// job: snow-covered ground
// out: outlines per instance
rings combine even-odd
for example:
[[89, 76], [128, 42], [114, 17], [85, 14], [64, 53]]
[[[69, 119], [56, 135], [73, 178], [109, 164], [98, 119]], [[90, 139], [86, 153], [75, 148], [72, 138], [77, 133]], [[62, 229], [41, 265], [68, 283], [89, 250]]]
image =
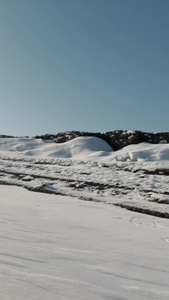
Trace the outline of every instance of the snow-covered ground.
[[[132, 145], [115, 152], [102, 140], [92, 137], [81, 137], [63, 144], [57, 144], [51, 141], [36, 140], [32, 138], [0, 138], [0, 221], [1, 225], [0, 236], [0, 300], [49, 299], [84, 300], [88, 299], [97, 300], [109, 299], [116, 300], [169, 299], [169, 288], [168, 284], [169, 272], [169, 260], [168, 256], [169, 244], [168, 220], [169, 210], [169, 144], [152, 145], [148, 144]], [[141, 214], [130, 210], [142, 211]], [[117, 205], [130, 209], [123, 209]]]
[[81, 201], [75, 198], [63, 196], [36, 193], [17, 187], [0, 186], [0, 221], [1, 225], [0, 238], [0, 300], [44, 299], [53, 300], [57, 299], [74, 300], [87, 299], [98, 300], [109, 299], [132, 300], [169, 299], [169, 287], [168, 283], [169, 273], [169, 260], [168, 256], [169, 246], [168, 220], [140, 214], [107, 205], [100, 203]]
[[47, 141], [30, 138], [4, 138], [0, 139], [0, 183], [3, 183], [27, 187], [29, 189], [39, 191], [72, 196], [87, 200], [100, 201], [106, 203], [124, 206], [130, 209], [141, 210], [148, 213], [153, 213], [169, 218], [169, 144], [161, 144], [155, 145], [149, 144], [131, 145], [126, 147], [121, 150], [114, 152], [106, 142], [96, 137], [80, 137], [62, 144], [57, 144], [52, 141]]

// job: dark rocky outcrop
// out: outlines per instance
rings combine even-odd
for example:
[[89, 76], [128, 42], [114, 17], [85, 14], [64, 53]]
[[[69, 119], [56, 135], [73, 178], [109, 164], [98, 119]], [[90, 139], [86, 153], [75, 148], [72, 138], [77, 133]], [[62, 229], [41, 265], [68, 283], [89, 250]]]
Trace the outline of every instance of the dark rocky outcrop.
[[0, 138], [14, 138], [14, 136], [6, 135], [0, 135]]
[[138, 144], [143, 142], [155, 144], [164, 143], [169, 143], [169, 132], [149, 133], [140, 131], [122, 130], [116, 130], [114, 131], [107, 132], [103, 133], [99, 132], [94, 133], [92, 132], [70, 131], [62, 132], [55, 134], [49, 134], [34, 136], [38, 139], [53, 140], [57, 143], [63, 143], [73, 139], [80, 136], [93, 136], [98, 137], [106, 141], [114, 150], [118, 150], [128, 145], [134, 144]]

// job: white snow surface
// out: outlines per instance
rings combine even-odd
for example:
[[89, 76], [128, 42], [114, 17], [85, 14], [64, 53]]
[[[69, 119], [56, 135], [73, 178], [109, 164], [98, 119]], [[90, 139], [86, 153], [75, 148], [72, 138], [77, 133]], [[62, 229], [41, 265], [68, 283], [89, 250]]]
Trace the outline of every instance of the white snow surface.
[[0, 299], [22, 300], [27, 299], [47, 299], [84, 300], [89, 299], [96, 300], [111, 299], [124, 300], [161, 299], [169, 300], [169, 290], [168, 281], [169, 271], [168, 267], [169, 261], [168, 255], [169, 245], [168, 220], [140, 214], [132, 212], [100, 203], [81, 201], [75, 198], [35, 193], [16, 187], [0, 186], [0, 213], [1, 227], [0, 240], [1, 244], [0, 251]]
[[63, 144], [57, 144], [51, 141], [44, 141], [31, 138], [0, 138], [0, 221], [1, 225], [0, 238], [0, 300], [49, 299], [84, 300], [88, 299], [97, 300], [111, 299], [116, 300], [169, 299], [169, 288], [168, 284], [169, 272], [169, 260], [168, 256], [169, 244], [168, 219], [127, 210], [115, 205], [120, 205], [128, 208], [156, 214], [160, 213], [168, 217], [169, 211], [169, 172], [169, 144], [152, 145], [148, 144], [132, 145], [118, 151], [114, 152], [107, 143], [100, 139], [92, 137], [80, 137]]
[[71, 158], [76, 159], [88, 157], [96, 153], [98, 154], [96, 156], [102, 155], [106, 155], [111, 152], [112, 152], [112, 148], [105, 142], [101, 139], [96, 137], [79, 137], [65, 143], [57, 144], [52, 141], [30, 138], [10, 138], [4, 139], [6, 138], [0, 140], [0, 150], [12, 152], [17, 153], [21, 153], [27, 156], [49, 157], [56, 158], [54, 157], [65, 158]]

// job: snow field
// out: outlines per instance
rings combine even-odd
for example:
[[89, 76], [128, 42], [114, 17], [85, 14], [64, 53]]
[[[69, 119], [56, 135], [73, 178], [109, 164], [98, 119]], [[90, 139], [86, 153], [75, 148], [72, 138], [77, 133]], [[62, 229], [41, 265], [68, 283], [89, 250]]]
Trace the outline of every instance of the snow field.
[[130, 209], [141, 210], [148, 213], [154, 213], [165, 217], [169, 217], [169, 148], [168, 144], [153, 145], [149, 144], [130, 145], [118, 151], [114, 152], [106, 142], [96, 137], [80, 137], [62, 144], [57, 144], [52, 141], [47, 141], [31, 138], [0, 138], [0, 183], [21, 186], [33, 190], [64, 195], [68, 195], [86, 200], [94, 201], [98, 201], [111, 204], [117, 204]]
[[168, 220], [136, 213], [100, 203], [81, 201], [75, 198], [31, 192], [22, 188], [5, 186], [0, 186], [0, 211], [1, 229], [0, 238], [1, 242], [0, 257], [0, 299], [22, 300], [27, 299], [47, 299], [84, 300], [88, 298], [93, 300], [114, 299], [128, 300], [157, 299], [167, 300], [169, 296], [168, 279], [168, 251], [169, 247]]
[[[116, 300], [153, 300], [157, 299], [168, 300], [169, 296], [168, 279], [169, 273], [168, 269], [169, 261], [168, 257], [169, 243], [168, 223], [169, 213], [169, 144], [152, 145], [148, 144], [132, 145], [115, 152], [101, 139], [90, 137], [81, 137], [63, 144], [57, 144], [51, 141], [36, 140], [32, 138], [0, 138], [0, 145], [0, 250], [0, 300], [6, 300], [45, 299], [84, 300], [88, 299], [97, 300], [111, 299]], [[142, 213], [132, 212], [133, 209]], [[124, 207], [130, 210], [120, 208]]]

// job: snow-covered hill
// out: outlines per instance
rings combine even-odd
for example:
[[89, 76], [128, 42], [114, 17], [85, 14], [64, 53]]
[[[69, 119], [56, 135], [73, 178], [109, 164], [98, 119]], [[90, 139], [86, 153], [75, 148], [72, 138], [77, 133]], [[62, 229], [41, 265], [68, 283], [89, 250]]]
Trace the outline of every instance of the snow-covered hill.
[[136, 130], [113, 130], [115, 131], [103, 132], [90, 132], [74, 131], [70, 131], [62, 132], [55, 134], [48, 134], [37, 136], [35, 137], [38, 139], [50, 140], [54, 140], [57, 143], [61, 143], [66, 142], [78, 137], [92, 136], [100, 138], [107, 142], [111, 147], [112, 149], [117, 150], [121, 149], [129, 145], [143, 143], [159, 144], [162, 143], [169, 143], [169, 132], [158, 132], [156, 133], [144, 132]]
[[104, 156], [108, 153], [112, 152], [112, 149], [106, 142], [99, 138], [95, 137], [79, 137], [63, 144], [57, 144], [52, 141], [43, 140], [39, 139], [31, 138], [18, 138], [0, 139], [0, 151], [12, 152], [16, 155], [21, 154], [28, 156], [46, 157], [57, 158], [71, 158], [77, 160], [80, 156], [83, 160], [90, 156], [99, 156], [101, 152]]

